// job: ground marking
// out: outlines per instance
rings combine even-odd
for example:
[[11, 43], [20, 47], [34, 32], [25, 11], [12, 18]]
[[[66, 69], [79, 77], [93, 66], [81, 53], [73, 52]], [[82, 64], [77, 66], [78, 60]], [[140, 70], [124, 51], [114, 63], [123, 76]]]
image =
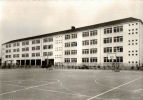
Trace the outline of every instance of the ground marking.
[[108, 90], [99, 94], [89, 98], [86, 100], [91, 100], [105, 94], [112, 91], [121, 87], [129, 84], [142, 78], [143, 77], [139, 77], [139, 78], [133, 80], [126, 83], [122, 84], [118, 86]]
[[136, 89], [138, 90], [134, 90], [134, 92], [138, 92], [143, 91], [143, 89]]
[[76, 94], [64, 92], [53, 90], [40, 89], [34, 88], [35, 89], [45, 91], [58, 93], [66, 94], [73, 95], [80, 96], [91, 97], [89, 96], [80, 94]]
[[95, 84], [99, 84], [101, 86], [106, 87], [108, 87], [104, 85], [96, 80], [94, 80]]
[[[55, 82], [48, 82], [50, 83], [46, 84], [35, 86], [25, 88], [25, 86], [17, 85], [11, 84], [7, 84], [5, 85], [10, 85], [14, 86], [23, 87], [25, 89], [21, 89], [13, 91], [2, 93], [0, 95], [6, 95], [4, 94], [14, 93], [19, 91], [31, 89], [31, 88], [44, 91], [52, 92], [59, 93], [73, 95], [80, 96], [91, 97], [89, 96], [80, 94], [76, 94], [64, 92], [52, 90], [38, 89], [35, 87], [45, 86], [53, 83], [57, 83]], [[56, 81], [59, 82], [59, 80]]]
[[28, 87], [23, 89], [20, 89], [13, 91], [2, 93], [0, 95], [3, 95], [13, 93], [24, 90], [26, 90], [38, 87], [43, 86], [45, 86], [56, 82], [49, 82], [48, 84], [44, 84], [35, 86]]

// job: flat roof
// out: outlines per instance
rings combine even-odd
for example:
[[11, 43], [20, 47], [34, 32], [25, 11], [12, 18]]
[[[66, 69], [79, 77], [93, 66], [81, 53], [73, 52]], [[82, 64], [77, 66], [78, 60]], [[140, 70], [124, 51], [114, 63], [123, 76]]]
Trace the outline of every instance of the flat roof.
[[27, 40], [39, 38], [47, 36], [51, 36], [59, 34], [63, 34], [68, 33], [75, 32], [83, 30], [85, 30], [89, 29], [102, 27], [116, 24], [125, 23], [125, 22], [138, 21], [142, 23], [143, 24], [142, 20], [136, 18], [130, 17], [122, 19], [106, 22], [102, 23], [100, 23], [96, 24], [82, 27], [76, 28], [74, 30], [74, 28], [66, 30], [56, 32], [48, 33], [40, 35], [29, 37], [18, 39], [7, 42], [2, 44], [2, 45], [15, 42]]

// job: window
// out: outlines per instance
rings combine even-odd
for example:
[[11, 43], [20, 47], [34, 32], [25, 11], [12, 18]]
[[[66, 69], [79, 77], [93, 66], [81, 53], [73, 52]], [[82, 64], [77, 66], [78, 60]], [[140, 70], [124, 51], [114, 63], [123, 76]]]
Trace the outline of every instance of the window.
[[35, 57], [35, 53], [32, 53], [32, 57]]
[[105, 28], [104, 30], [104, 34], [108, 34], [112, 33], [112, 28]]
[[90, 36], [94, 36], [97, 35], [97, 30], [91, 30], [90, 32]]
[[32, 44], [39, 44], [40, 43], [40, 39], [36, 39], [38, 40], [32, 40]]
[[29, 57], [29, 54], [27, 53], [26, 52], [25, 57]]
[[123, 30], [123, 26], [116, 26], [115, 28], [114, 26], [114, 30], [115, 34], [117, 32], [122, 32]]
[[25, 57], [25, 54], [22, 54], [22, 57]]
[[104, 53], [111, 53], [112, 51], [112, 47], [105, 47], [104, 49]]
[[36, 44], [39, 44], [40, 42], [40, 40], [36, 40]]
[[91, 57], [90, 60], [90, 62], [97, 62], [97, 57]]
[[90, 54], [94, 54], [97, 53], [97, 48], [91, 48], [90, 50]]
[[89, 40], [84, 40], [86, 41], [82, 41], [82, 45], [84, 46], [85, 45], [89, 45]]
[[89, 58], [82, 58], [82, 62], [85, 63], [89, 62]]
[[16, 52], [17, 50], [18, 49], [13, 49], [13, 52]]
[[[11, 52], [10, 48], [9, 50], [9, 54]], [[18, 49], [19, 49], [19, 48], [18, 47]]]
[[71, 42], [71, 47], [77, 46], [77, 42]]
[[[9, 44], [9, 47], [11, 47], [11, 44]], [[11, 57], [10, 56], [10, 58], [11, 58]]]
[[70, 58], [65, 58], [65, 63], [69, 63], [70, 62]]
[[21, 49], [17, 48], [17, 52], [21, 51], [19, 50]]
[[21, 43], [17, 42], [17, 46], [20, 46], [20, 44]]
[[5, 55], [5, 58], [8, 58], [8, 55]]
[[27, 47], [26, 46], [25, 51], [29, 51], [29, 47]]
[[65, 55], [70, 55], [70, 50], [66, 50], [65, 53]]
[[117, 46], [115, 47], [114, 48], [114, 52], [123, 52], [123, 46]]
[[25, 51], [25, 48], [22, 48], [22, 51]]
[[16, 45], [16, 43], [14, 43], [13, 46], [14, 48]]
[[71, 58], [71, 62], [77, 62], [77, 58]]
[[36, 53], [36, 56], [39, 57], [40, 55], [40, 53]]
[[71, 50], [71, 54], [73, 55], [77, 54], [77, 50]]
[[40, 50], [40, 46], [36, 46], [36, 50]]
[[9, 58], [11, 58], [11, 55], [9, 55]]
[[82, 49], [82, 54], [89, 54], [89, 49]]
[[70, 41], [69, 43], [65, 43], [65, 47], [70, 47]]
[[48, 56], [52, 56], [53, 54], [53, 52], [48, 52]]
[[70, 35], [65, 35], [65, 40], [70, 39]]
[[97, 39], [92, 39], [94, 40], [90, 40], [90, 45], [98, 44], [97, 43]]
[[6, 50], [6, 53], [10, 52], [8, 51], [10, 50]]
[[107, 37], [109, 38], [104, 38], [103, 42], [106, 44], [107, 43], [112, 43], [112, 37]]
[[35, 50], [35, 47], [32, 47], [32, 50]]
[[7, 49], [9, 47], [7, 43], [6, 46]]
[[108, 57], [104, 57], [104, 62], [112, 62], [112, 59], [108, 59]]
[[47, 56], [47, 52], [43, 52], [43, 56]]
[[82, 37], [88, 37], [89, 35], [89, 31], [84, 32], [82, 33]]
[[45, 45], [44, 44], [43, 49], [47, 49], [47, 45]]
[[22, 44], [23, 47], [25, 45], [25, 41], [23, 41]]
[[117, 56], [119, 57], [115, 57], [117, 58], [116, 62], [123, 62], [123, 57], [121, 56]]
[[77, 34], [71, 34], [72, 39], [73, 38], [77, 38]]
[[15, 54], [14, 53], [13, 58], [19, 58], [19, 54]]
[[48, 49], [52, 49], [53, 47], [53, 45], [48, 45]]
[[123, 42], [123, 36], [116, 36], [118, 37], [114, 37], [114, 42]]
[[29, 41], [26, 41], [25, 44], [28, 45], [29, 45]]
[[32, 40], [32, 44], [35, 44], [35, 40]]

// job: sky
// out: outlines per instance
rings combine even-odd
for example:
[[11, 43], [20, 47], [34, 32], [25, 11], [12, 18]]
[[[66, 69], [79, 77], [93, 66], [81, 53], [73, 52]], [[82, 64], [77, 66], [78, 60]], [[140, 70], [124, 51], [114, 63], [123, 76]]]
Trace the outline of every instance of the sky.
[[72, 27], [70, 26], [80, 27], [109, 21], [129, 17], [134, 17], [143, 20], [143, 15], [142, 11], [143, 5], [143, 0], [0, 0], [0, 45], [6, 42], [16, 39], [32, 36], [39, 35], [47, 33], [59, 31], [69, 29]]

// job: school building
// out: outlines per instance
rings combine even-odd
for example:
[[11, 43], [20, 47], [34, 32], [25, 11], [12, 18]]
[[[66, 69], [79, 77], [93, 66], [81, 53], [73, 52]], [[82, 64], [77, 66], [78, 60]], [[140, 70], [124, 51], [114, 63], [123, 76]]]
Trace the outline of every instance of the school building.
[[114, 62], [119, 63], [121, 67], [128, 66], [128, 67], [135, 66], [139, 66], [143, 64], [143, 44], [142, 46], [143, 40], [143, 22], [139, 19], [131, 17], [128, 18], [120, 19], [88, 26], [81, 27], [77, 28], [73, 26], [72, 25], [71, 29], [50, 33], [44, 34], [36, 36], [28, 37], [10, 41], [3, 44], [2, 45], [2, 63], [5, 64], [10, 64], [23, 66], [24, 65], [32, 66], [43, 65], [54, 65], [77, 66], [85, 65], [92, 66], [106, 66], [110, 65]]

